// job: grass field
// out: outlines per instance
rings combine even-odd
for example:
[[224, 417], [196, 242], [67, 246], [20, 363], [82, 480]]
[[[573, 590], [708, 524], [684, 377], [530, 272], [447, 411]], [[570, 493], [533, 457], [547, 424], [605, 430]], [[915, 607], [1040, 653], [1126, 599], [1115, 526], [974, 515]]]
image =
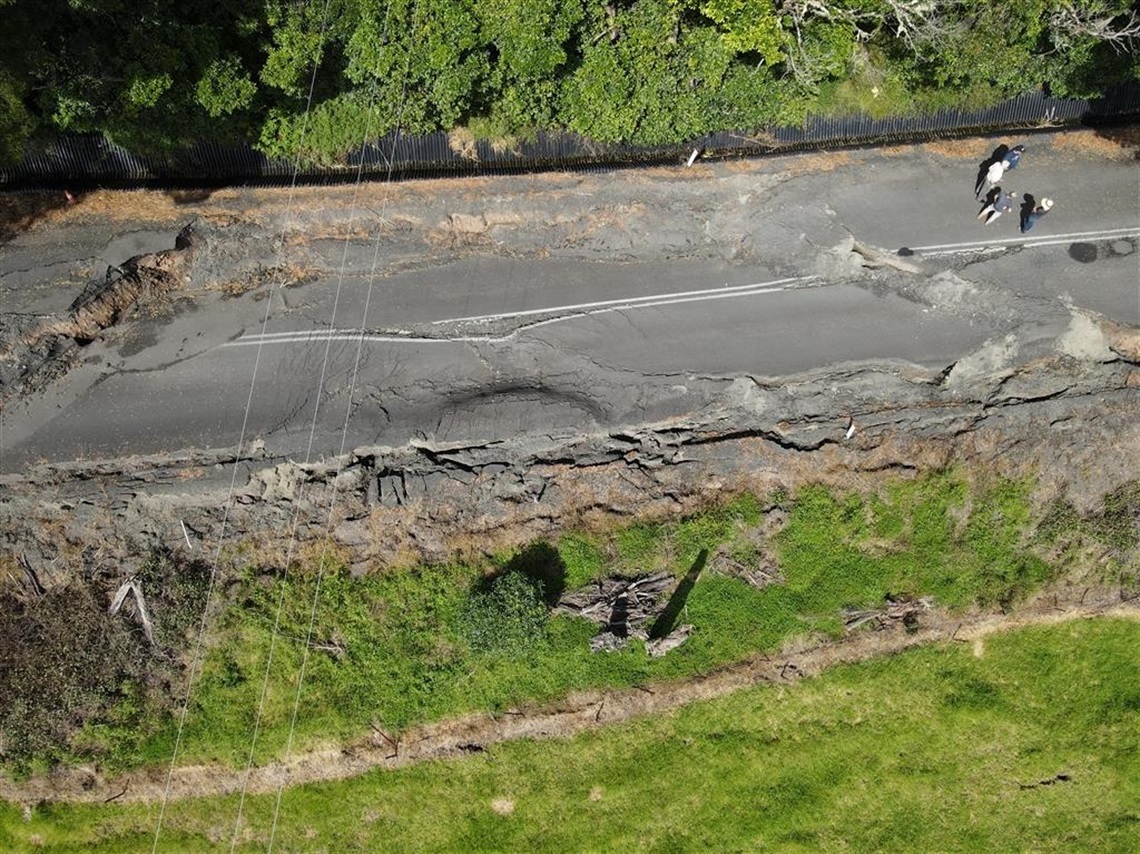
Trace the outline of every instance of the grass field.
[[[481, 755], [370, 774], [344, 782], [286, 790], [274, 838], [276, 851], [698, 851], [1133, 851], [1140, 834], [1140, 623], [1102, 618], [1025, 629], [986, 637], [984, 644], [947, 644], [831, 670], [817, 679], [782, 688], [760, 687], [663, 715], [597, 730], [571, 740], [504, 743]], [[0, 847], [7, 851], [134, 851], [150, 849], [159, 806], [105, 806], [0, 807]], [[192, 852], [229, 844], [235, 833], [236, 797], [175, 801], [167, 806], [159, 850]], [[247, 798], [237, 849], [266, 849], [276, 800], [269, 795]]]

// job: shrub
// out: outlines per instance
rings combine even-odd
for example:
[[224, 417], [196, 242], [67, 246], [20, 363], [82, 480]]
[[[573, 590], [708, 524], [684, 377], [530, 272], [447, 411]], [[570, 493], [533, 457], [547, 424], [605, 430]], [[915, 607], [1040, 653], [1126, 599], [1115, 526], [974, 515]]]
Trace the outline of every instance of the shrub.
[[87, 721], [107, 708], [121, 692], [125, 684], [141, 675], [146, 652], [140, 632], [131, 632], [123, 620], [108, 615], [106, 606], [86, 584], [76, 583], [26, 600], [10, 592], [0, 596], [0, 758], [20, 766], [35, 758], [53, 760], [67, 754], [71, 739]]
[[458, 617], [460, 633], [475, 651], [512, 657], [520, 657], [533, 649], [543, 637], [548, 619], [548, 609], [544, 603], [542, 584], [519, 571], [508, 571], [496, 577], [485, 591], [476, 590], [462, 608]]

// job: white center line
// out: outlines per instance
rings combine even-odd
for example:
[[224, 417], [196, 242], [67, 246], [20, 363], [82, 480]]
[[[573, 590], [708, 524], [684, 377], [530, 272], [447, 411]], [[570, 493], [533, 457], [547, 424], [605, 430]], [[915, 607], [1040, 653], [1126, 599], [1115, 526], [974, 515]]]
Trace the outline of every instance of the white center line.
[[1019, 245], [1028, 247], [1055, 245], [1080, 239], [1089, 240], [1105, 240], [1136, 236], [1140, 236], [1140, 227], [1123, 227], [1112, 229], [1083, 232], [1075, 232], [1039, 238], [1016, 237], [958, 243], [953, 243], [914, 247], [906, 247], [910, 252], [934, 256]]
[[813, 281], [817, 276], [784, 278], [768, 282], [734, 286], [723, 286], [690, 291], [614, 299], [492, 314], [471, 316], [433, 321], [433, 325], [479, 321], [487, 321], [562, 312], [581, 313], [588, 309], [613, 306], [635, 306], [643, 303], [654, 304], [659, 300], [687, 297], [701, 297], [705, 295], [722, 294], [739, 291], [751, 292], [761, 288], [772, 289], [784, 289], [776, 287]]
[[751, 296], [785, 291], [797, 286], [805, 286], [816, 280], [816, 276], [784, 278], [768, 282], [617, 299], [449, 319], [432, 322], [432, 326], [481, 322], [556, 314], [502, 334], [471, 335], [467, 334], [430, 336], [379, 332], [373, 333], [343, 329], [303, 330], [246, 335], [221, 346], [230, 347], [275, 344], [338, 341], [365, 341], [391, 343], [460, 343], [505, 341], [526, 330], [579, 318], [619, 311]]

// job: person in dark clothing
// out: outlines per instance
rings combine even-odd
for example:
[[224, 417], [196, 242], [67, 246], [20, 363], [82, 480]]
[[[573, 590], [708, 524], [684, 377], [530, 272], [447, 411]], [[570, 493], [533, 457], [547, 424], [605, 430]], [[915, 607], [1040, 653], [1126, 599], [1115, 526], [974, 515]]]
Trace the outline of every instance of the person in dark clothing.
[[1017, 145], [1005, 153], [1001, 161], [1004, 166], [1004, 171], [1008, 171], [1016, 168], [1020, 161], [1021, 157], [1025, 150], [1024, 145]]
[[1050, 211], [1054, 203], [1052, 199], [1048, 198], [1042, 198], [1039, 204], [1033, 207], [1023, 218], [1020, 229], [1022, 233], [1028, 232], [1037, 222]]
[[1014, 201], [1018, 194], [1005, 192], [1001, 187], [995, 187], [996, 194], [993, 195], [993, 200], [983, 208], [978, 215], [978, 219], [983, 220], [985, 225], [990, 224], [1003, 213], [1008, 213], [1014, 209]]

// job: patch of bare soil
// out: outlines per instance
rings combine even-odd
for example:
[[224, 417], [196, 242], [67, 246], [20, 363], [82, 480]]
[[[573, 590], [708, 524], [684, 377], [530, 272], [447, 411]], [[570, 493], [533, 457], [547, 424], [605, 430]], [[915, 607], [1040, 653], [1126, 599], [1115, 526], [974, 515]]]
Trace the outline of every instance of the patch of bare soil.
[[78, 802], [142, 802], [228, 794], [238, 792], [265, 793], [292, 786], [350, 778], [378, 767], [394, 769], [418, 762], [482, 752], [497, 743], [523, 738], [565, 738], [580, 732], [644, 716], [668, 712], [686, 704], [719, 697], [760, 684], [785, 685], [817, 676], [835, 665], [855, 663], [925, 645], [948, 642], [969, 643], [975, 656], [984, 656], [986, 636], [1023, 627], [1102, 617], [1140, 619], [1140, 598], [1122, 601], [1118, 590], [1101, 590], [1043, 596], [1013, 614], [977, 613], [961, 617], [937, 610], [923, 610], [918, 618], [895, 619], [889, 608], [878, 617], [859, 614], [858, 627], [838, 642], [801, 641], [780, 651], [681, 682], [642, 685], [631, 689], [579, 692], [549, 707], [512, 709], [498, 716], [483, 714], [422, 726], [396, 737], [376, 727], [370, 739], [300, 754], [284, 762], [251, 769], [247, 774], [221, 766], [184, 766], [169, 774], [165, 768], [145, 769], [110, 778], [91, 767], [68, 769], [18, 782], [0, 778], [0, 798], [13, 803]]

